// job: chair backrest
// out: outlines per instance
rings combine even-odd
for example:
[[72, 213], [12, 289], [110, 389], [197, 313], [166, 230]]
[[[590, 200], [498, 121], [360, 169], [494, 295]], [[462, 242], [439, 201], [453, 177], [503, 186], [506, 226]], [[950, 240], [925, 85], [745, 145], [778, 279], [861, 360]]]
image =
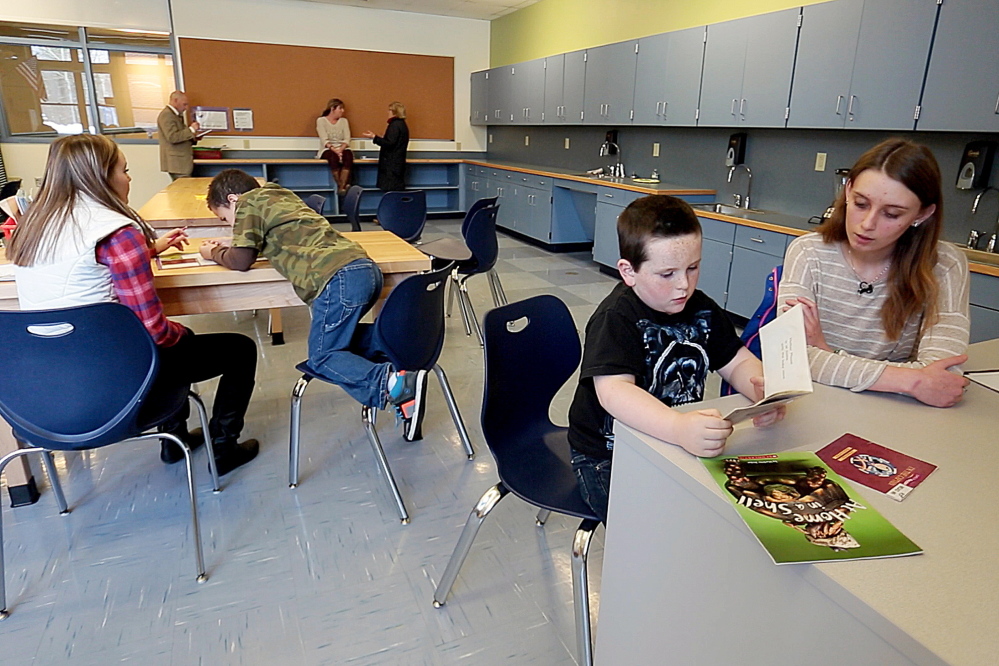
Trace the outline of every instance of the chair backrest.
[[426, 221], [426, 196], [424, 191], [419, 190], [385, 192], [382, 196], [377, 211], [377, 217], [380, 224], [383, 228], [394, 233], [407, 242], [414, 242], [420, 238]]
[[357, 185], [353, 185], [348, 190], [343, 201], [343, 211], [347, 219], [351, 226], [351, 231], [361, 231], [360, 220], [360, 205], [363, 188]]
[[101, 303], [49, 311], [0, 311], [0, 339], [4, 340], [7, 352], [0, 366], [0, 413], [19, 437], [30, 443], [47, 448], [65, 450], [88, 449], [120, 441], [136, 434], [138, 411], [156, 376], [158, 360], [155, 344], [139, 319], [125, 306], [115, 303]]
[[485, 273], [494, 267], [498, 258], [499, 249], [496, 228], [496, 222], [499, 206], [479, 208], [470, 221], [465, 236], [465, 244], [471, 252], [473, 261], [468, 264], [469, 268], [459, 267], [459, 272], [475, 274]]
[[461, 231], [463, 237], [466, 235], [466, 231], [472, 217], [478, 210], [485, 207], [489, 207], [497, 205], [498, 197], [492, 197], [490, 198], [482, 198], [473, 203], [468, 209], [463, 220]]
[[[778, 265], [769, 272], [765, 281], [764, 294], [760, 304], [754, 314], [748, 321], [740, 337], [744, 345], [758, 358], [762, 358], [761, 344], [759, 338], [759, 332], [760, 328], [776, 318], [778, 309], [778, 291], [782, 273], [782, 265]], [[735, 389], [727, 382], [723, 380], [721, 384], [720, 395], [725, 396], [736, 394]]]
[[395, 367], [408, 370], [431, 369], [439, 358], [444, 340], [444, 316], [443, 305], [446, 281], [451, 268], [450, 264], [440, 269], [408, 277], [393, 288], [375, 322], [375, 335], [381, 348]]
[[321, 215], [326, 201], [326, 197], [315, 193], [308, 196], [303, 199], [304, 203], [317, 213]]
[[575, 371], [581, 357], [581, 345], [574, 321], [565, 304], [554, 295], [541, 295], [496, 308], [486, 313], [483, 327], [485, 366], [485, 382], [481, 421], [483, 434], [498, 463], [502, 465], [503, 447], [543, 437], [546, 432], [556, 429], [549, 418], [549, 407], [555, 395]]

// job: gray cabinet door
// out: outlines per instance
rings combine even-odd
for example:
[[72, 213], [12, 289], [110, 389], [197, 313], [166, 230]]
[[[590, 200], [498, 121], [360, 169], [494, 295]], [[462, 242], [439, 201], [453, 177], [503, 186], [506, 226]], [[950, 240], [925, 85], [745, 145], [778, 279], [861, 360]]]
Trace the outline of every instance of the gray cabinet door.
[[664, 123], [671, 126], [695, 126], [697, 122], [697, 112], [700, 95], [705, 44], [705, 28], [700, 26], [670, 33], [665, 73], [665, 93], [662, 110]]
[[584, 112], [584, 123], [589, 124], [630, 124], [635, 88], [635, 76], [637, 57], [637, 39], [588, 49], [586, 53]]
[[738, 122], [738, 107], [742, 94], [742, 85], [748, 36], [746, 32], [745, 18], [707, 26], [707, 40], [705, 46], [703, 72], [700, 100], [699, 126], [736, 126]]
[[491, 69], [489, 76], [489, 101], [492, 112], [489, 124], [511, 124], [514, 105], [513, 98], [513, 71], [511, 66], [505, 66]]
[[739, 247], [734, 247], [732, 258], [726, 307], [728, 311], [748, 318], [752, 316], [762, 300], [765, 290], [765, 282], [768, 274], [775, 266], [782, 263], [782, 258]]
[[788, 127], [827, 128], [842, 128], [845, 124], [851, 79], [864, 4], [864, 0], [838, 0], [804, 7], [793, 80]]
[[489, 123], [490, 110], [489, 103], [489, 83], [488, 79], [489, 71], [474, 72], [471, 74], [470, 87], [471, 106], [470, 111], [470, 121], [472, 125], [485, 125]]
[[700, 266], [700, 273], [697, 287], [715, 301], [720, 307], [725, 308], [733, 248], [731, 244], [707, 238], [702, 238], [702, 256]]
[[970, 305], [970, 342], [973, 343], [999, 338], [999, 311], [975, 305]]
[[564, 54], [545, 58], [544, 106], [543, 123], [557, 124], [564, 122], [563, 107]]
[[563, 122], [569, 124], [578, 124], [583, 122], [584, 99], [586, 63], [586, 52], [581, 50], [564, 54], [563, 87]]
[[[915, 110], [920, 98], [937, 12], [936, 0], [865, 0], [846, 114], [846, 127], [859, 129], [912, 130], [915, 124]], [[993, 45], [999, 49], [999, 40]]]
[[962, 0], [941, 5], [917, 126], [918, 130], [957, 130], [999, 132], [999, 68], [996, 57], [999, 52], [999, 4], [994, 0]]
[[795, 8], [751, 17], [742, 20], [747, 38], [743, 79], [737, 119], [739, 123], [751, 127], [785, 127], [798, 32], [799, 9]]
[[596, 205], [596, 219], [594, 233], [593, 256], [595, 262], [614, 269], [620, 256], [617, 232], [617, 219], [624, 207], [599, 201]]
[[668, 63], [669, 46], [673, 33], [664, 33], [638, 39], [639, 49], [637, 57], [634, 100], [633, 104], [634, 114], [633, 124], [651, 125], [664, 123], [663, 108], [666, 96], [666, 70]]
[[544, 103], [545, 63], [544, 59], [538, 59], [517, 64], [511, 68], [513, 83], [512, 87], [513, 93], [512, 97], [514, 124], [537, 124], [541, 122]]

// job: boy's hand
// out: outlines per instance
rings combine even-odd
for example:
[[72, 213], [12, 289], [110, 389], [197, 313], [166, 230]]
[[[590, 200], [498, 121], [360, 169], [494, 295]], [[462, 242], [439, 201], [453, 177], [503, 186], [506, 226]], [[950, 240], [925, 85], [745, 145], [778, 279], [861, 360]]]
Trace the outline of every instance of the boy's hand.
[[[772, 410], [753, 418], [754, 427], [766, 427], [779, 422], [783, 419], [786, 413], [786, 405], [780, 405]], [[764, 382], [764, 377], [760, 376], [752, 376], [750, 381], [755, 391], [755, 400], [758, 401], [765, 397]]]
[[212, 260], [212, 252], [215, 247], [219, 247], [221, 244], [217, 240], [211, 239], [204, 239], [199, 248], [200, 255], [205, 259]]
[[677, 444], [693, 455], [704, 457], [714, 457], [722, 453], [727, 439], [732, 432], [733, 428], [730, 422], [722, 418], [721, 413], [715, 409], [703, 409], [680, 414], [677, 418]]
[[158, 255], [172, 247], [182, 250], [186, 246], [188, 237], [186, 231], [186, 227], [182, 228], [177, 228], [169, 231], [155, 240], [153, 244], [154, 254]]
[[816, 347], [830, 352], [834, 351], [825, 341], [819, 318], [818, 308], [815, 302], [805, 297], [792, 297], [785, 301], [786, 305], [781, 311], [786, 311], [796, 305], [800, 304], [803, 309], [806, 337], [806, 343], [810, 346]]

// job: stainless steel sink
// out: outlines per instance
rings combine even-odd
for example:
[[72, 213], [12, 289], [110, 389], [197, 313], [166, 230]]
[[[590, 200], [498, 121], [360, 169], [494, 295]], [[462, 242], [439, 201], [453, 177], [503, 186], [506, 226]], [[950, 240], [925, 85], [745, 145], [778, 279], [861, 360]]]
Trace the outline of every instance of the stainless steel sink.
[[754, 209], [742, 208], [722, 203], [710, 203], [706, 204], [692, 204], [692, 208], [716, 213], [734, 216], [744, 216], [748, 214], [764, 214], [765, 211]]

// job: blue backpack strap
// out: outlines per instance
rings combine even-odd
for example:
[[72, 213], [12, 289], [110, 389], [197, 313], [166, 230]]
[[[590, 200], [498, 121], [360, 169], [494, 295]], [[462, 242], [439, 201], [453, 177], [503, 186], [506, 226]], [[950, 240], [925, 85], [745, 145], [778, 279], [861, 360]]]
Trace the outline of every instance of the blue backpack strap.
[[[778, 288], [782, 273], [782, 265], [778, 265], [770, 271], [767, 277], [764, 295], [760, 305], [749, 320], [740, 337], [745, 347], [751, 351], [757, 358], [761, 358], [761, 351], [759, 337], [760, 328], [774, 319], [778, 311]], [[735, 389], [726, 382], [722, 380], [721, 391], [722, 396], [732, 395], [736, 393]]]

